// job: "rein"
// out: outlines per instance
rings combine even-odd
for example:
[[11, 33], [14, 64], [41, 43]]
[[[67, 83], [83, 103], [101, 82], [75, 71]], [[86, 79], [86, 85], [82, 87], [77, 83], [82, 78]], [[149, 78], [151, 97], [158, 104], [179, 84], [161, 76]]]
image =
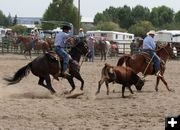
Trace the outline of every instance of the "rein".
[[170, 53], [169, 53], [165, 47], [167, 46], [164, 47], [159, 48], [161, 49], [156, 50], [156, 52], [161, 51], [159, 50], [164, 49], [167, 54], [168, 54], [168, 57], [171, 57]]
[[[80, 53], [83, 54], [81, 48], [80, 50], [77, 46], [76, 48], [77, 45], [73, 47]], [[86, 53], [84, 57], [83, 58], [83, 59], [80, 64], [80, 68], [85, 60], [85, 57], [87, 57], [88, 53]]]

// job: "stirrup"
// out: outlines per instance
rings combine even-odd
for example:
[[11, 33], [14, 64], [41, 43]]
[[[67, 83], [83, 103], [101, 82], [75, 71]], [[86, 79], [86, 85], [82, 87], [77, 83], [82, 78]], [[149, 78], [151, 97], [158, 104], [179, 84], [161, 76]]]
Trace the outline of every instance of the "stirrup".
[[160, 71], [158, 71], [155, 75], [159, 77], [163, 77], [160, 73]]

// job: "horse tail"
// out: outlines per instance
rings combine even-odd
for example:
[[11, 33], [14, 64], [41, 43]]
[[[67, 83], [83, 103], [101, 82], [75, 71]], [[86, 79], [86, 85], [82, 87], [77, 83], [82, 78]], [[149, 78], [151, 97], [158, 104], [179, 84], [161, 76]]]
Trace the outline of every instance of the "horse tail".
[[31, 62], [25, 66], [21, 68], [16, 72], [15, 73], [13, 77], [8, 78], [4, 78], [4, 80], [8, 81], [8, 85], [16, 84], [16, 83], [20, 82], [23, 78], [29, 74], [31, 68], [32, 62]]
[[120, 57], [117, 63], [117, 66], [122, 66], [125, 62], [125, 66], [127, 62], [130, 58], [130, 55], [125, 55], [121, 57]]

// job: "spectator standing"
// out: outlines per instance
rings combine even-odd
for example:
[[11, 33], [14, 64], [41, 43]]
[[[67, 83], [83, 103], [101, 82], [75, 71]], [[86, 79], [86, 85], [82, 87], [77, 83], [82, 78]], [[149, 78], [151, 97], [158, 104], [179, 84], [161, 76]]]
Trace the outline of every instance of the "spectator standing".
[[94, 47], [95, 41], [94, 37], [90, 36], [87, 43], [89, 49], [88, 58], [88, 59], [90, 62], [94, 62]]

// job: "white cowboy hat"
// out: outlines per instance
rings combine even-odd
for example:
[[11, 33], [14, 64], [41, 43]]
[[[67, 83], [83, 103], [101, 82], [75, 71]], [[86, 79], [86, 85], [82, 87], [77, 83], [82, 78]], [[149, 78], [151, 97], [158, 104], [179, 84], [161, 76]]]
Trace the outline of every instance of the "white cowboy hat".
[[96, 39], [92, 36], [88, 37], [91, 39]]
[[83, 28], [78, 29], [81, 31], [83, 31]]
[[155, 35], [155, 31], [153, 30], [149, 30], [151, 31], [147, 32], [147, 35], [151, 35], [149, 34]]

